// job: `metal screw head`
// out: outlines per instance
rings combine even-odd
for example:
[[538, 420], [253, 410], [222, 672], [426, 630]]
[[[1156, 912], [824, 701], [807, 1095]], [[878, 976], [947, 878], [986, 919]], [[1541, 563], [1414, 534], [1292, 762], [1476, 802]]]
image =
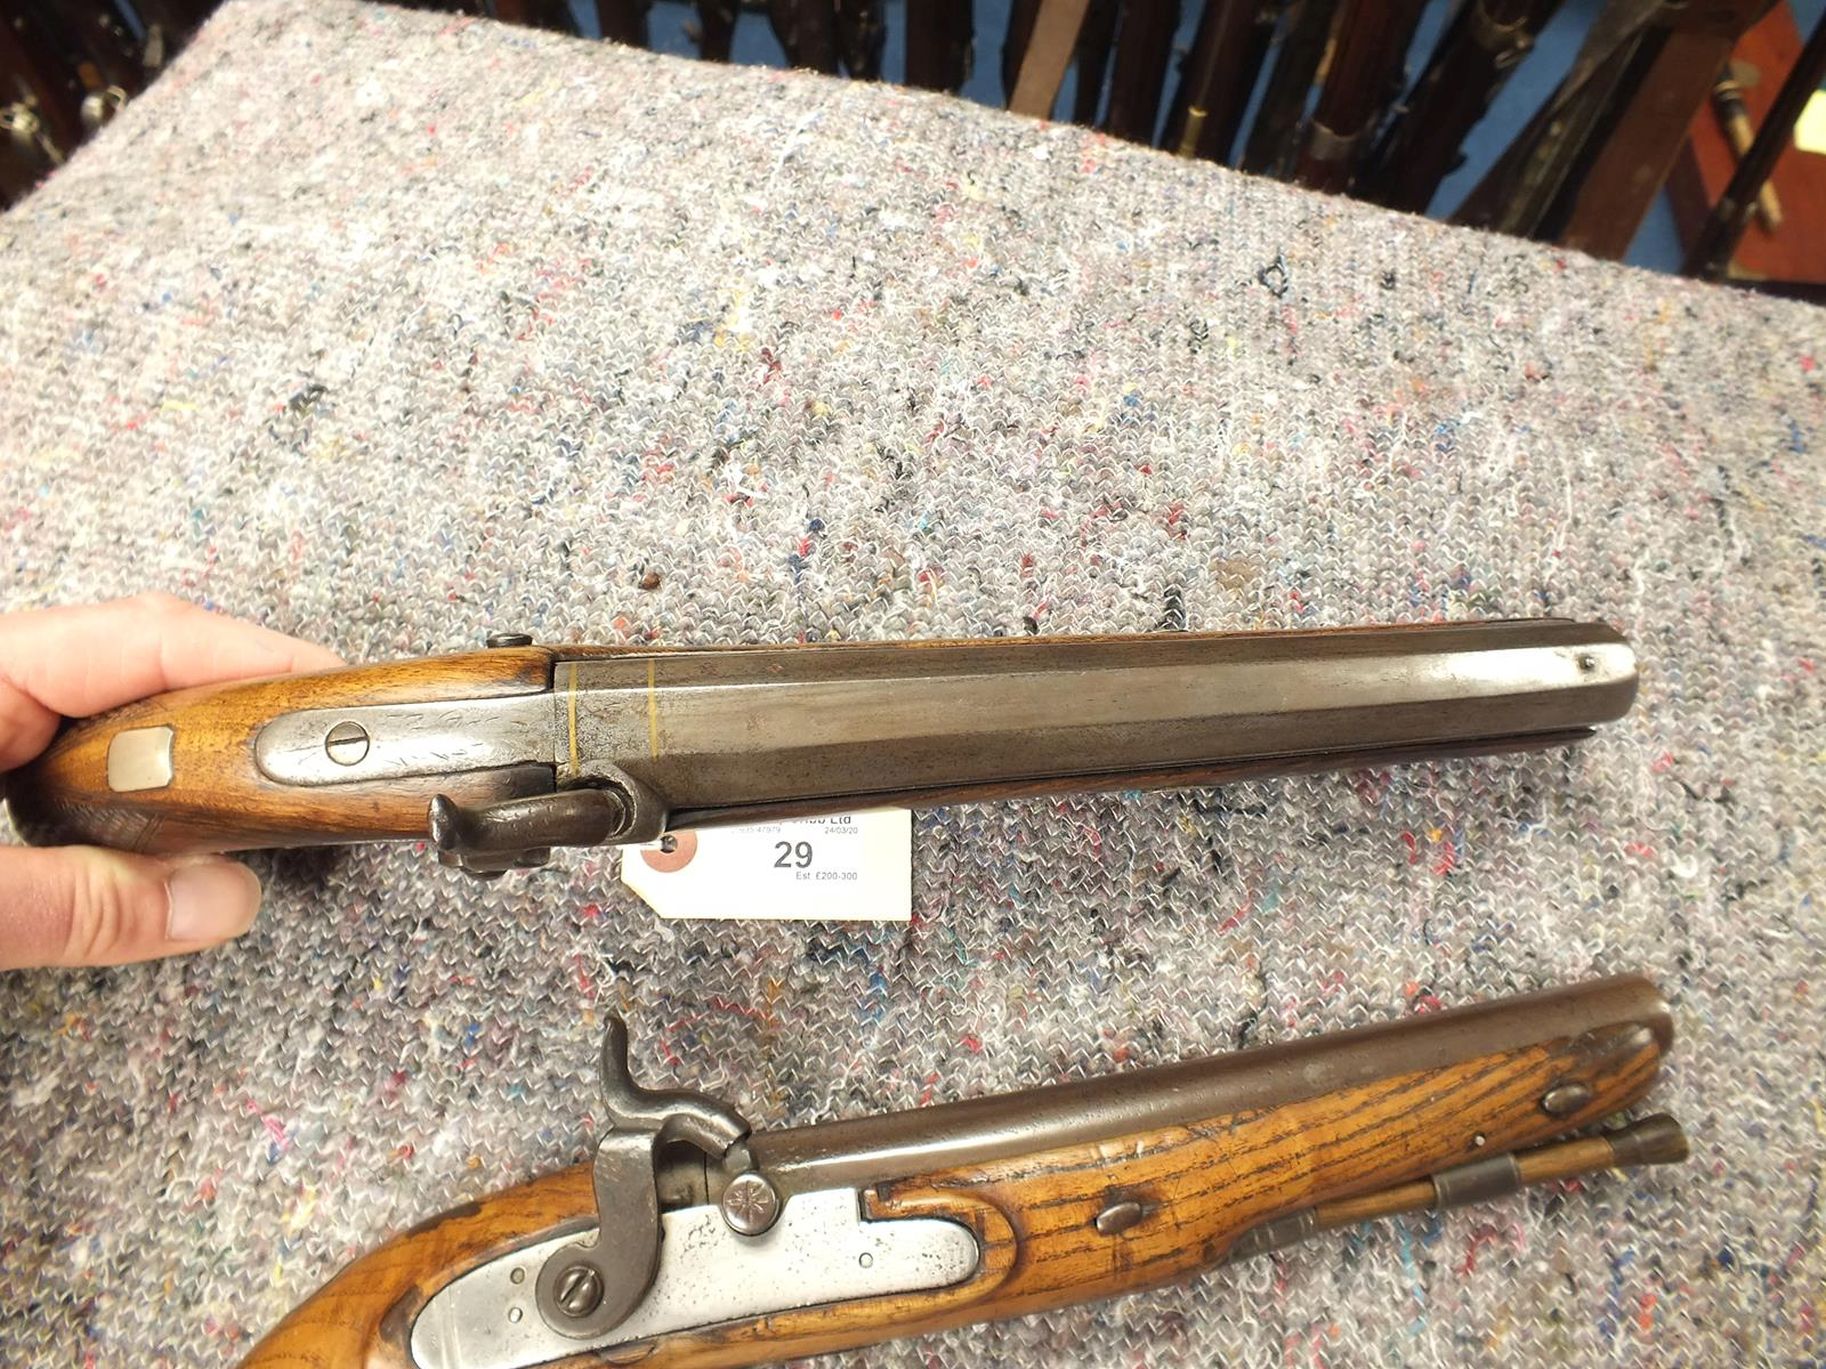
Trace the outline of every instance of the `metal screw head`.
[[518, 648], [532, 646], [534, 638], [531, 634], [520, 632], [502, 631], [490, 633], [486, 639], [486, 645], [489, 649]]
[[553, 1287], [553, 1298], [558, 1308], [570, 1317], [584, 1317], [594, 1310], [602, 1300], [603, 1288], [601, 1277], [594, 1268], [584, 1264], [573, 1264], [561, 1272]]
[[1143, 1206], [1136, 1200], [1124, 1200], [1112, 1203], [1097, 1214], [1093, 1223], [1096, 1230], [1102, 1235], [1115, 1235], [1125, 1231], [1137, 1224], [1145, 1214]]
[[736, 1176], [726, 1187], [721, 1198], [721, 1211], [726, 1224], [738, 1234], [753, 1236], [763, 1233], [777, 1221], [781, 1206], [778, 1192], [764, 1176], [754, 1171], [748, 1171]]
[[93, 91], [86, 95], [80, 105], [80, 117], [85, 127], [92, 133], [112, 120], [123, 108], [128, 98], [125, 90], [117, 86], [111, 86], [102, 91]]
[[1593, 673], [1598, 667], [1598, 661], [1595, 655], [1588, 653], [1582, 653], [1577, 657], [1576, 664], [1582, 673]]
[[1541, 1108], [1551, 1116], [1560, 1117], [1575, 1113], [1590, 1103], [1594, 1095], [1593, 1087], [1580, 1081], [1574, 1081], [1557, 1085], [1549, 1089], [1541, 1099]]
[[22, 103], [14, 103], [0, 109], [0, 128], [9, 133], [16, 144], [23, 150], [35, 150], [42, 124], [35, 112], [28, 106]]
[[328, 756], [335, 763], [346, 766], [352, 766], [364, 759], [369, 750], [370, 740], [367, 731], [357, 723], [346, 721], [335, 725], [325, 737], [325, 749]]

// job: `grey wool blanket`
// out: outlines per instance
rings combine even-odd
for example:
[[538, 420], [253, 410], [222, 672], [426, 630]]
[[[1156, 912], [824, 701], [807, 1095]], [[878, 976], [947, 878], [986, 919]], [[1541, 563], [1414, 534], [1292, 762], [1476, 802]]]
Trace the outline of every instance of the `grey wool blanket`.
[[1144, 1295], [853, 1353], [865, 1365], [1796, 1364], [1822, 1356], [1819, 1183], [1826, 1149], [1820, 822], [1826, 799], [1826, 314], [1382, 212], [925, 93], [682, 61], [446, 16], [309, 0], [235, 0], [146, 96], [0, 223], [0, 609], [164, 589], [373, 660], [473, 647], [493, 628], [551, 643], [712, 643], [1311, 626], [1549, 614], [1611, 622], [1636, 644], [1644, 681], [1634, 712], [1577, 750], [1170, 793], [956, 807], [915, 816], [911, 924], [662, 923], [619, 884], [613, 852], [567, 852], [546, 872], [477, 885], [410, 845], [253, 858], [270, 891], [256, 929], [229, 949], [148, 967], [0, 977], [0, 1362], [226, 1366], [346, 1260], [437, 1211], [588, 1155], [600, 1115], [595, 1069], [604, 1014], [626, 1013], [645, 1080], [719, 1093], [760, 1125], [799, 1124], [1111, 1072], [1632, 969], [1661, 982], [1678, 1021], [1670, 1069], [1648, 1102], [1688, 1126], [1693, 1161], [1360, 1228]]

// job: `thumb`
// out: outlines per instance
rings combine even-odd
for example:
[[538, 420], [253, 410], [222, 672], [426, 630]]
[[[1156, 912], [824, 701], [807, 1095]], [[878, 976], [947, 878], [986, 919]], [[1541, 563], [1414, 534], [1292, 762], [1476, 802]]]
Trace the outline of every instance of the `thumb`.
[[251, 925], [262, 897], [258, 878], [244, 865], [218, 857], [159, 859], [79, 846], [53, 849], [0, 848], [0, 970], [45, 966], [110, 965], [199, 950], [239, 935]]

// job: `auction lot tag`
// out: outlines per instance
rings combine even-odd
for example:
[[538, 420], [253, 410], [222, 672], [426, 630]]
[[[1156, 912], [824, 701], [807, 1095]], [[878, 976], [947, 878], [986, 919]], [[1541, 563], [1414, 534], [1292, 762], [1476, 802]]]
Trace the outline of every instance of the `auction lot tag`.
[[902, 808], [838, 816], [769, 822], [673, 834], [671, 852], [658, 843], [622, 850], [621, 879], [665, 919], [909, 921], [911, 909], [911, 813]]

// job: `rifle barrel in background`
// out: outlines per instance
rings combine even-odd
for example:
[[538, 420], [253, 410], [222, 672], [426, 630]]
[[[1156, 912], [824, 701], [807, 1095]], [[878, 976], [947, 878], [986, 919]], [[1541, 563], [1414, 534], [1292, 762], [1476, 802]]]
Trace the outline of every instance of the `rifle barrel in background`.
[[1404, 59], [1424, 6], [1424, 0], [1354, 0], [1346, 9], [1317, 105], [1305, 133], [1293, 178], [1312, 189], [1342, 192], [1349, 188], [1388, 107], [1399, 94]]
[[835, 5], [838, 52], [844, 73], [854, 80], [881, 80], [886, 38], [885, 0], [841, 0]]
[[1120, 13], [1108, 106], [1103, 125], [1105, 132], [1133, 141], [1152, 145], [1159, 116], [1163, 89], [1180, 16], [1180, 0], [1125, 0]]
[[1552, 236], [1568, 191], [1576, 187], [1581, 167], [1589, 163], [1592, 146], [1608, 115], [1628, 100], [1647, 65], [1643, 50], [1646, 44], [1651, 56], [1656, 43], [1654, 26], [1661, 9], [1660, 0], [1609, 0], [1585, 34], [1571, 69], [1550, 97], [1455, 210], [1451, 221], [1525, 237]]
[[1103, 97], [1116, 35], [1120, 5], [1119, 0], [1089, 0], [1080, 29], [1074, 53], [1076, 72], [1072, 114], [1073, 122], [1088, 127], [1095, 127], [1103, 104]]
[[1364, 197], [1393, 208], [1424, 213], [1442, 182], [1457, 165], [1464, 139], [1486, 112], [1516, 66], [1532, 48], [1538, 34], [1558, 9], [1562, 0], [1471, 0], [1456, 14], [1396, 121], [1379, 145], [1359, 187]]
[[696, 0], [697, 24], [696, 39], [701, 59], [716, 62], [729, 62], [732, 56], [734, 32], [739, 19], [739, 0]]
[[955, 93], [962, 87], [969, 73], [974, 37], [973, 0], [906, 0], [906, 83], [914, 87]]
[[835, 9], [831, 0], [768, 0], [768, 14], [777, 39], [780, 43], [789, 67], [835, 75], [839, 69], [839, 55]]
[[1339, 13], [1339, 0], [1294, 0], [1283, 23], [1284, 35], [1275, 56], [1265, 91], [1251, 124], [1240, 166], [1245, 170], [1284, 178], [1292, 171], [1309, 94], [1320, 72]]
[[1182, 65], [1182, 76], [1171, 106], [1161, 145], [1180, 155], [1227, 163], [1248, 102], [1281, 11], [1273, 0], [1206, 0], [1193, 46]]

